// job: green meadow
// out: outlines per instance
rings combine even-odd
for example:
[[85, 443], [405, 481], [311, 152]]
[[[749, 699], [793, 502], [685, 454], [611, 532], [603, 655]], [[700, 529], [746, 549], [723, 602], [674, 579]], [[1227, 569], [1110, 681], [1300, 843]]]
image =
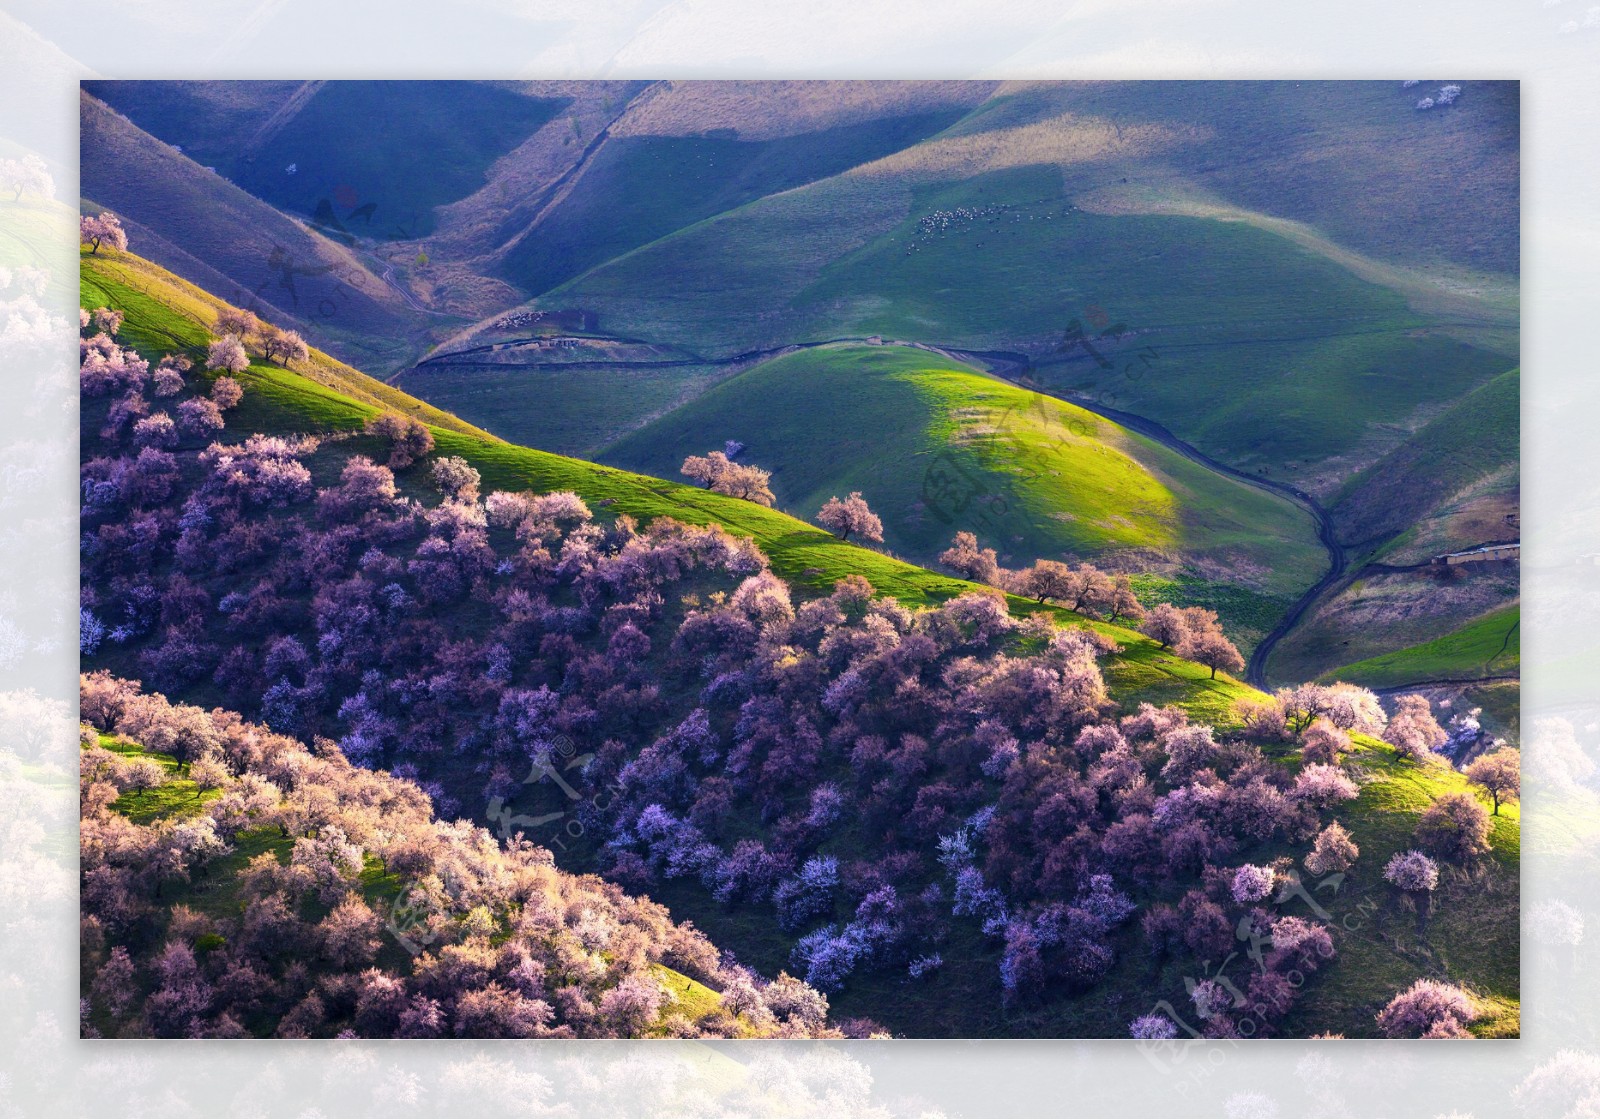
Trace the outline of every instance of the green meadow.
[[1015, 567], [1042, 557], [1100, 558], [1133, 552], [1147, 558], [1192, 559], [1225, 573], [1217, 579], [1277, 594], [1296, 594], [1314, 581], [1326, 565], [1309, 515], [1288, 501], [1226, 477], [1069, 403], [1025, 390], [926, 351], [904, 347], [840, 345], [790, 354], [742, 373], [610, 446], [598, 456], [604, 462], [665, 477], [675, 474], [684, 459], [736, 439], [748, 445], [741, 458], [770, 470], [779, 507], [799, 517], [812, 517], [829, 497], [859, 490], [884, 521], [886, 549], [931, 566], [957, 530], [971, 531]]
[[[1445, 333], [1409, 304], [1405, 292], [1362, 278], [1344, 263], [1253, 223], [1179, 214], [1096, 214], [1076, 205], [1057, 168], [1032, 166], [985, 173], [958, 181], [913, 186], [858, 171], [750, 203], [607, 261], [539, 298], [540, 307], [581, 306], [598, 312], [604, 330], [715, 356], [792, 342], [875, 335], [964, 348], [1024, 351], [1045, 388], [1083, 391], [1159, 421], [1213, 455], [1274, 477], [1294, 476], [1327, 458], [1356, 450], [1383, 426], [1479, 386], [1516, 360]], [[826, 224], [838, 208], [856, 217], [846, 232]], [[1094, 351], [1068, 339], [1074, 323]]]
[[1484, 678], [1515, 676], [1520, 673], [1520, 606], [1515, 606], [1493, 612], [1442, 637], [1330, 670], [1319, 679], [1326, 681], [1342, 680], [1372, 688], [1394, 688], [1413, 683], [1444, 681], [1471, 681]]
[[500, 263], [503, 274], [528, 292], [541, 293], [604, 262], [702, 220], [769, 195], [822, 179], [912, 144], [956, 121], [960, 111], [946, 110], [874, 119], [796, 135], [755, 140], [712, 134], [685, 136], [622, 136], [603, 146], [583, 172], [582, 187], [567, 195], [532, 235], [515, 244]]

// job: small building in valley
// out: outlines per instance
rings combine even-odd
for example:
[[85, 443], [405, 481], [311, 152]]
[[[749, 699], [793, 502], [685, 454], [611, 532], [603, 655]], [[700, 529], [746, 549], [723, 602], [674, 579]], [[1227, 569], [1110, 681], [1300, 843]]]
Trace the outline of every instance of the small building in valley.
[[1484, 545], [1473, 549], [1433, 557], [1433, 563], [1438, 565], [1453, 566], [1470, 563], [1500, 561], [1514, 561], [1520, 559], [1520, 542]]

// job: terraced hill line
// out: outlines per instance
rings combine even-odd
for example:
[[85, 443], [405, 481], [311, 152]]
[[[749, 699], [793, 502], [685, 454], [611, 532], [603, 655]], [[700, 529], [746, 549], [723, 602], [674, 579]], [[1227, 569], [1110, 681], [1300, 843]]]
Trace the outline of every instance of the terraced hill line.
[[[1358, 576], [1368, 573], [1395, 573], [1428, 569], [1436, 565], [1436, 559], [1430, 559], [1410, 564], [1392, 564], [1374, 561], [1366, 564], [1351, 575]], [[1482, 541], [1451, 552], [1444, 555], [1459, 555], [1493, 547], [1521, 544], [1519, 538]]]
[[1421, 688], [1461, 686], [1471, 686], [1509, 682], [1520, 682], [1520, 675], [1494, 675], [1475, 678], [1421, 680], [1398, 685], [1370, 688], [1375, 694], [1386, 697], [1413, 692]]
[[[704, 357], [671, 345], [634, 337], [611, 335], [599, 336], [535, 335], [426, 356], [408, 369], [397, 371], [389, 380], [429, 365], [449, 365], [453, 360], [475, 354], [492, 353], [534, 342], [557, 342], [568, 339], [584, 342], [612, 342], [674, 350], [687, 355], [681, 358], [634, 359], [552, 362], [540, 361], [520, 363], [523, 369], [564, 369], [590, 366], [609, 368], [664, 368], [694, 366], [728, 366], [765, 360], [805, 350], [843, 344], [864, 344], [868, 340], [857, 337], [840, 337], [751, 350], [730, 356], [715, 358]], [[895, 343], [930, 350], [934, 348], [913, 344]]]

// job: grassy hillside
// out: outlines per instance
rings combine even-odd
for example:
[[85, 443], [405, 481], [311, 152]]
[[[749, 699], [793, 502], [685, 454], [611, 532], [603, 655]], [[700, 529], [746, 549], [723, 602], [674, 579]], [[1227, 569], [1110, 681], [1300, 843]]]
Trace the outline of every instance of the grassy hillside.
[[[1443, 571], [1426, 565], [1431, 557], [1493, 541], [1516, 540], [1520, 534], [1520, 371], [1513, 369], [1496, 377], [1434, 415], [1388, 453], [1350, 478], [1327, 503], [1336, 531], [1356, 556], [1352, 571], [1369, 562], [1378, 562], [1317, 606], [1274, 654], [1274, 679], [1338, 675], [1377, 687], [1424, 680], [1453, 680], [1516, 674], [1520, 670], [1514, 646], [1501, 653], [1501, 642], [1518, 618], [1519, 570], [1515, 564], [1472, 565]], [[1410, 571], [1391, 569], [1424, 564]]]
[[[189, 351], [191, 357], [202, 360], [218, 310], [231, 305], [148, 260], [131, 253], [112, 254], [104, 249], [100, 255], [80, 255], [81, 300], [84, 307], [111, 306], [128, 315], [120, 335], [143, 352]], [[487, 434], [445, 412], [390, 387], [314, 348], [309, 359], [291, 370], [257, 359], [245, 376], [268, 398], [298, 399], [317, 393], [329, 400], [346, 397], [369, 408], [395, 411], [414, 416], [434, 427], [488, 439]]]
[[1050, 113], [1090, 114], [1127, 128], [1154, 123], [1198, 133], [1202, 140], [1123, 171], [1136, 183], [1182, 184], [1184, 190], [1314, 226], [1340, 243], [1396, 263], [1456, 267], [1511, 276], [1519, 270], [1520, 91], [1518, 82], [1462, 82], [1462, 95], [1454, 104], [1419, 113], [1414, 104], [1454, 79], [1433, 79], [1405, 89], [1399, 81], [1149, 82], [1013, 83], [970, 119], [966, 127], [1016, 126]]
[[863, 121], [798, 135], [749, 140], [726, 134], [678, 136], [620, 136], [601, 147], [563, 200], [504, 256], [500, 273], [528, 293], [539, 293], [612, 258], [699, 221], [764, 196], [803, 185], [888, 154], [937, 132], [960, 118], [960, 109], [938, 111]]
[[[1399, 298], [1371, 290], [1332, 264], [1276, 244], [1281, 239], [1240, 225], [1162, 216], [1125, 218], [1090, 213], [1073, 206], [1069, 179], [1043, 158], [1036, 164], [974, 173], [957, 180], [938, 167], [893, 173], [870, 167], [751, 205], [684, 230], [579, 278], [550, 296], [597, 308], [609, 331], [652, 335], [715, 353], [780, 341], [823, 327], [836, 334], [881, 333], [976, 347], [1052, 342], [1086, 303], [1098, 303], [1134, 331], [1212, 326], [1248, 318], [1259, 325], [1359, 319], [1381, 323], [1404, 311]], [[852, 206], [849, 226], [831, 222], [826, 242], [806, 244], [808, 235], [838, 206]], [[1219, 306], [1218, 285], [1236, 277], [1241, 282]], [[768, 310], [757, 319], [745, 313], [752, 302]], [[661, 284], [670, 275], [690, 282]]]
[[829, 497], [859, 489], [884, 520], [887, 549], [931, 565], [957, 530], [972, 530], [1014, 567], [1041, 557], [1101, 558], [1125, 552], [1195, 562], [1211, 569], [1215, 579], [1291, 596], [1315, 580], [1325, 563], [1309, 516], [1290, 503], [1215, 473], [1075, 406], [995, 380], [966, 365], [905, 347], [839, 346], [796, 353], [750, 369], [607, 448], [599, 457], [607, 463], [669, 478], [685, 458], [736, 438], [747, 445], [746, 459], [772, 471], [778, 505], [799, 517], [811, 517]]
[[[1514, 368], [1464, 396], [1411, 433], [1393, 450], [1349, 479], [1327, 504], [1340, 539], [1357, 546], [1358, 562], [1395, 566], [1424, 564], [1435, 555], [1520, 536], [1520, 374]], [[1517, 674], [1515, 649], [1494, 659], [1506, 630], [1518, 617], [1519, 569], [1512, 563], [1441, 570], [1425, 566], [1409, 571], [1371, 569], [1319, 605], [1276, 652], [1273, 669], [1277, 678], [1350, 673], [1361, 683], [1373, 684]]]
[[183, 147], [186, 153], [276, 207], [330, 226], [329, 218], [365, 237], [410, 239], [428, 234], [435, 227], [434, 207], [457, 200], [480, 187], [489, 165], [563, 110], [564, 99], [529, 97], [513, 88], [482, 82], [391, 81], [382, 83], [335, 81], [299, 83], [252, 83], [242, 91], [225, 83], [88, 82], [85, 88], [131, 118], [141, 129]]
[[1440, 638], [1344, 666], [1324, 674], [1321, 679], [1328, 681], [1340, 680], [1375, 688], [1392, 688], [1414, 683], [1444, 681], [1469, 681], [1489, 677], [1515, 676], [1520, 672], [1520, 607], [1514, 606], [1490, 614]]
[[[697, 524], [719, 524], [734, 533], [751, 537], [771, 559], [773, 570], [798, 588], [820, 593], [848, 574], [863, 574], [879, 591], [911, 604], [938, 603], [975, 586], [881, 553], [836, 540], [833, 535], [786, 514], [694, 487], [506, 443], [318, 353], [303, 373], [256, 361], [239, 378], [247, 393], [232, 422], [246, 430], [277, 432], [347, 432], [359, 429], [369, 417], [385, 410], [414, 414], [432, 427], [439, 451], [464, 457], [482, 472], [485, 489], [575, 490], [589, 503], [612, 514], [626, 513], [643, 521], [666, 515]], [[80, 255], [83, 306], [110, 306], [127, 312], [122, 337], [153, 354], [181, 349], [201, 354], [219, 301], [133, 254], [94, 256]], [[1107, 668], [1108, 679], [1122, 702], [1180, 703], [1197, 718], [1223, 725], [1233, 722], [1236, 701], [1256, 694], [1248, 686], [1160, 650], [1154, 642], [1124, 628], [1094, 624], [1125, 647]], [[1012, 599], [1012, 609], [1020, 614], [1042, 609], [1029, 601]]]
[[[1402, 445], [1349, 480], [1328, 506], [1343, 539], [1351, 543], [1377, 540], [1409, 529], [1443, 501], [1461, 494], [1478, 481], [1510, 467], [1502, 485], [1509, 490], [1514, 507], [1519, 453], [1520, 370], [1512, 369], [1471, 392], [1417, 430]], [[1467, 535], [1445, 545], [1462, 549], [1489, 539], [1516, 538], [1517, 530], [1508, 528], [1502, 519], [1497, 523], [1474, 527], [1481, 536]]]
[[91, 79], [80, 83], [84, 91], [126, 117], [146, 133], [181, 148], [200, 163], [219, 166], [237, 159], [241, 151], [281, 109], [306, 93], [303, 87], [313, 84], [299, 81], [108, 81]]
[[[750, 204], [619, 257], [554, 290], [539, 302], [548, 307], [581, 306], [598, 312], [601, 329], [713, 355], [793, 341], [873, 334], [967, 348], [1021, 350], [1033, 355], [1050, 387], [1085, 390], [1158, 420], [1211, 453], [1238, 464], [1299, 476], [1330, 456], [1350, 454], [1420, 408], [1456, 398], [1507, 367], [1508, 359], [1429, 328], [1433, 319], [1409, 307], [1405, 293], [1360, 277], [1344, 264], [1260, 225], [1184, 214], [1094, 213], [1076, 205], [1072, 174], [1041, 163], [944, 180], [934, 171], [894, 174], [865, 169]], [[1105, 364], [1061, 340], [1075, 321]], [[841, 211], [853, 215], [847, 228], [833, 218]]]
[[[444, 316], [418, 313], [370, 271], [358, 269], [352, 292], [319, 272], [332, 245], [293, 246], [307, 234], [292, 222], [278, 240], [308, 270], [295, 297], [267, 289], [285, 315], [318, 313], [317, 331], [342, 353], [387, 373], [462, 323], [537, 291], [543, 307], [597, 311], [602, 330], [715, 357], [798, 340], [876, 334], [958, 347], [1027, 351], [1051, 390], [1076, 390], [1153, 419], [1227, 462], [1326, 492], [1404, 441], [1406, 433], [1516, 360], [1518, 93], [1516, 83], [1468, 82], [1456, 103], [1420, 113], [1412, 105], [1440, 83], [1352, 83], [656, 84], [580, 91], [521, 83], [394, 84], [378, 95], [356, 83], [104, 84], [91, 86], [167, 137], [195, 136], [195, 153], [234, 152], [243, 184], [277, 203], [344, 225], [360, 236], [384, 237], [385, 214], [451, 199], [425, 268], [397, 253], [387, 275]], [[85, 112], [85, 193], [143, 223], [147, 251], [213, 290], [262, 288], [261, 246], [236, 231], [283, 227], [280, 214], [246, 215], [243, 194], [108, 113]], [[642, 373], [638, 405], [589, 426], [536, 400], [557, 386], [499, 368], [410, 381], [527, 442], [582, 451], [701, 392], [711, 378]], [[1060, 341], [1073, 321], [1092, 335], [1105, 366]], [[499, 310], [453, 342], [493, 337]], [[528, 401], [475, 408], [489, 394]]]
[[1420, 765], [1398, 757], [1384, 745], [1369, 743], [1354, 756], [1355, 767], [1367, 776], [1359, 799], [1338, 815], [1361, 846], [1361, 856], [1341, 884], [1318, 900], [1341, 930], [1335, 941], [1342, 958], [1313, 1001], [1318, 1014], [1348, 1025], [1345, 1032], [1353, 1036], [1373, 1034], [1370, 1023], [1386, 993], [1404, 989], [1415, 976], [1447, 974], [1477, 995], [1486, 1015], [1470, 1028], [1476, 1037], [1517, 1037], [1520, 1030], [1520, 806], [1502, 806], [1490, 836], [1493, 853], [1471, 872], [1447, 866], [1426, 913], [1402, 904], [1381, 873], [1391, 854], [1415, 847], [1413, 832], [1418, 816], [1442, 793], [1472, 790], [1461, 774], [1446, 766]]
[[359, 236], [407, 240], [427, 235], [435, 227], [434, 207], [465, 197], [481, 186], [490, 165], [563, 110], [565, 99], [530, 97], [499, 85], [476, 82], [391, 81], [377, 84], [355, 81], [324, 82], [293, 117], [271, 135], [238, 167], [240, 185], [279, 207], [324, 223], [331, 218]]
[[1269, 679], [1278, 683], [1316, 678], [1344, 666], [1441, 640], [1495, 612], [1513, 609], [1520, 593], [1520, 568], [1515, 562], [1501, 562], [1443, 568], [1428, 565], [1412, 570], [1363, 572], [1334, 594], [1320, 601], [1274, 651], [1268, 670]]
[[80, 99], [81, 195], [95, 207], [110, 209], [125, 219], [131, 242], [172, 270], [268, 317], [307, 329], [317, 339], [365, 362], [386, 365], [412, 352], [408, 338], [424, 328], [406, 302], [348, 248], [291, 219], [203, 165], [145, 133], [85, 92]]
[[655, 366], [630, 366], [601, 361], [576, 361], [545, 367], [518, 364], [497, 354], [494, 362], [473, 363], [457, 360], [409, 369], [392, 378], [394, 385], [508, 440], [582, 458], [597, 458], [604, 448], [657, 417], [665, 417], [729, 375], [727, 366], [707, 363]]

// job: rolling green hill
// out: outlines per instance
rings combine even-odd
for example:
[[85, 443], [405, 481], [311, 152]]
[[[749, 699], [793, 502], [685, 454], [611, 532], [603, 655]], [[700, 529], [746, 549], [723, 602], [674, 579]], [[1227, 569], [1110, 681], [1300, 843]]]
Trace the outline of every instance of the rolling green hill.
[[506, 253], [499, 268], [502, 275], [529, 293], [539, 293], [614, 257], [708, 217], [762, 197], [824, 178], [913, 144], [959, 119], [959, 108], [847, 124], [799, 135], [747, 140], [734, 135], [622, 136], [603, 144], [564, 199]]
[[[1274, 650], [1267, 677], [1275, 683], [1317, 678], [1345, 666], [1444, 641], [1488, 615], [1514, 608], [1520, 594], [1520, 567], [1512, 562], [1442, 566], [1427, 565], [1407, 570], [1364, 569], [1333, 594], [1324, 597]], [[1444, 651], [1432, 650], [1423, 657], [1441, 656]]]
[[963, 129], [1018, 127], [1059, 114], [1096, 117], [1126, 130], [1155, 124], [1196, 137], [1194, 144], [1166, 149], [1156, 158], [1126, 165], [1130, 185], [1178, 189], [1277, 217], [1308, 223], [1343, 245], [1394, 263], [1462, 268], [1486, 274], [1515, 275], [1519, 267], [1519, 142], [1520, 92], [1518, 82], [1464, 82], [1459, 101], [1421, 113], [1413, 107], [1422, 96], [1436, 96], [1444, 78], [1406, 88], [1398, 81], [1208, 81], [1011, 83], [964, 123]]
[[1287, 501], [1225, 477], [1074, 405], [1024, 390], [927, 351], [903, 347], [846, 345], [804, 351], [760, 364], [617, 442], [599, 455], [607, 463], [664, 477], [674, 475], [684, 458], [736, 439], [748, 445], [743, 457], [771, 471], [779, 507], [808, 518], [831, 496], [859, 489], [884, 520], [887, 549], [931, 565], [957, 530], [971, 530], [1017, 568], [1041, 557], [1105, 558], [1120, 553], [1192, 561], [1211, 570], [1214, 579], [1291, 597], [1313, 582], [1326, 564], [1309, 516]]
[[726, 366], [709, 363], [627, 366], [598, 362], [574, 361], [544, 368], [503, 361], [476, 363], [453, 361], [408, 369], [392, 378], [392, 384], [508, 440], [582, 458], [597, 458], [601, 450], [655, 417], [668, 415], [729, 375]]
[[[1384, 425], [1465, 393], [1506, 368], [1511, 359], [1437, 329], [1438, 317], [1412, 308], [1405, 290], [1364, 279], [1344, 263], [1261, 224], [1183, 213], [1095, 213], [1077, 204], [1075, 189], [1059, 167], [1039, 163], [945, 179], [935, 170], [891, 174], [867, 168], [743, 206], [621, 256], [546, 294], [542, 307], [580, 306], [598, 313], [602, 330], [716, 356], [791, 342], [873, 334], [963, 348], [1022, 351], [1032, 356], [1047, 386], [1085, 391], [1160, 422], [1210, 453], [1238, 465], [1295, 476], [1384, 434]], [[1096, 351], [1062, 342], [1074, 322]], [[1485, 306], [1482, 324], [1502, 322], [1503, 310]]]
[[[608, 332], [653, 337], [711, 355], [795, 340], [809, 333], [904, 335], [973, 348], [1051, 344], [1087, 304], [1098, 304], [1130, 331], [1212, 330], [1242, 322], [1298, 333], [1354, 322], [1381, 327], [1405, 316], [1404, 300], [1268, 233], [1245, 225], [1166, 215], [1102, 215], [1074, 206], [1071, 185], [1061, 169], [1042, 159], [1019, 167], [980, 168], [958, 180], [938, 166], [881, 170], [875, 165], [739, 208], [622, 256], [550, 293], [549, 301], [595, 308]], [[759, 318], [748, 315], [750, 305], [766, 310]]]
[[[771, 559], [773, 571], [805, 593], [825, 592], [847, 574], [863, 574], [879, 592], [912, 604], [937, 604], [975, 586], [850, 543], [784, 513], [695, 487], [507, 443], [315, 351], [302, 372], [255, 360], [239, 377], [247, 395], [230, 422], [248, 431], [338, 433], [357, 432], [371, 416], [386, 410], [417, 416], [432, 428], [439, 452], [463, 457], [481, 472], [485, 489], [574, 490], [593, 506], [614, 514], [626, 513], [645, 522], [665, 515], [696, 524], [720, 524], [730, 532], [751, 537]], [[95, 256], [80, 254], [82, 305], [111, 306], [128, 314], [120, 336], [143, 351], [202, 354], [216, 310], [223, 302], [131, 253]], [[1092, 624], [1124, 647], [1106, 666], [1106, 676], [1122, 702], [1180, 703], [1197, 718], [1223, 727], [1236, 722], [1236, 701], [1258, 694], [1246, 685], [1162, 650], [1156, 643], [1123, 627]], [[1012, 610], [1020, 614], [1042, 609], [1073, 619], [1071, 613], [1012, 598]]]
[[[184, 351], [201, 359], [218, 311], [231, 305], [148, 260], [131, 253], [80, 256], [80, 294], [85, 307], [108, 306], [123, 310], [128, 316], [120, 335], [144, 352]], [[246, 375], [265, 398], [285, 397], [301, 400], [304, 408], [317, 398], [348, 398], [366, 408], [396, 411], [413, 416], [434, 427], [486, 439], [488, 434], [445, 412], [390, 387], [314, 348], [309, 359], [290, 371], [258, 359]]]
[[1520, 607], [1513, 606], [1487, 615], [1443, 637], [1347, 665], [1323, 674], [1320, 679], [1328, 682], [1339, 680], [1374, 688], [1395, 688], [1414, 683], [1467, 681], [1518, 675], [1520, 668]]
[[90, 209], [109, 208], [122, 217], [134, 243], [167, 268], [287, 326], [297, 327], [347, 356], [380, 366], [411, 353], [409, 338], [420, 334], [424, 326], [403, 299], [350, 249], [293, 220], [216, 173], [136, 128], [127, 120], [85, 92], [81, 98], [81, 193]]
[[80, 84], [83, 91], [125, 116], [139, 128], [168, 143], [181, 146], [186, 153], [207, 165], [237, 159], [240, 148], [300, 93], [308, 83], [297, 81], [149, 81], [121, 82], [90, 79]]
[[1384, 686], [1424, 680], [1448, 680], [1515, 675], [1520, 670], [1514, 644], [1487, 666], [1518, 614], [1519, 572], [1513, 564], [1467, 565], [1443, 571], [1427, 564], [1433, 556], [1520, 537], [1519, 371], [1512, 368], [1438, 412], [1385, 455], [1353, 475], [1326, 503], [1336, 532], [1354, 557], [1350, 582], [1319, 602], [1273, 656], [1274, 678], [1352, 674], [1357, 683]]
[[385, 82], [252, 82], [242, 90], [234, 83], [142, 82], [86, 82], [84, 88], [125, 114], [146, 131], [180, 145], [195, 162], [211, 166], [262, 200], [334, 230], [345, 227], [358, 236], [409, 240], [431, 233], [435, 226], [434, 207], [457, 200], [481, 187], [488, 166], [557, 115], [567, 103], [562, 98], [530, 96], [498, 83], [407, 81]]
[[[304, 146], [310, 194], [313, 167], [336, 167], [357, 203], [331, 214], [361, 238], [389, 236], [349, 214], [368, 200], [423, 208], [447, 200], [426, 269], [411, 270], [411, 248], [387, 263], [405, 298], [363, 267], [355, 289], [300, 292], [300, 304], [333, 307], [316, 332], [359, 363], [387, 375], [472, 317], [446, 349], [503, 338], [504, 307], [537, 292], [540, 308], [580, 307], [599, 314], [600, 330], [711, 358], [800, 341], [873, 334], [945, 346], [1025, 352], [1045, 388], [1078, 391], [1153, 420], [1228, 463], [1324, 493], [1405, 440], [1403, 434], [1515, 363], [1517, 322], [1518, 90], [1514, 82], [1468, 82], [1456, 103], [1420, 113], [1412, 106], [1432, 82], [1124, 83], [607, 83], [588, 92], [551, 83], [397, 84], [376, 111], [354, 84], [100, 83], [89, 86], [162, 138], [194, 137], [194, 154], [240, 153], [240, 183], [304, 214], [311, 196], [284, 196], [283, 169]], [[260, 289], [264, 247], [231, 231], [277, 228], [275, 210], [252, 219], [230, 185], [150, 154], [164, 147], [127, 121], [85, 108], [85, 193], [141, 222], [151, 254], [213, 290]], [[584, 378], [515, 377], [515, 364], [406, 381], [526, 442], [585, 451], [699, 394], [714, 380], [700, 372], [642, 371], [640, 389], [591, 425], [539, 399], [558, 387], [592, 388]], [[1072, 323], [1088, 333], [1102, 363], [1061, 340]], [[334, 265], [328, 245], [294, 246], [292, 260]], [[362, 176], [386, 183], [380, 200]]]
[[395, 81], [378, 86], [360, 81], [323, 82], [298, 112], [249, 155], [249, 162], [238, 166], [238, 181], [247, 189], [279, 207], [325, 224], [330, 218], [359, 236], [405, 240], [426, 236], [435, 228], [434, 208], [466, 196], [482, 186], [488, 167], [564, 110], [566, 99], [529, 96], [497, 84], [474, 82]]

